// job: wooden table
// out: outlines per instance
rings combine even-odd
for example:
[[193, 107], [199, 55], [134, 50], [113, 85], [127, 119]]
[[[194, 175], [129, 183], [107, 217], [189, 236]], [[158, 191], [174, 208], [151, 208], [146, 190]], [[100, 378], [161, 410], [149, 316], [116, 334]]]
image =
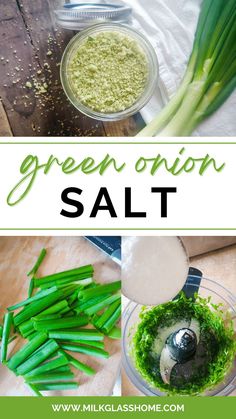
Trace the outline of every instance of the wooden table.
[[[30, 269], [37, 258], [41, 249], [46, 246], [47, 251], [47, 255], [40, 268], [39, 275], [41, 276], [60, 271], [92, 263], [95, 269], [94, 278], [101, 283], [107, 283], [120, 279], [120, 268], [113, 261], [82, 237], [0, 237], [0, 324], [2, 324], [2, 318], [7, 306], [11, 305], [26, 298], [29, 281], [25, 273]], [[63, 392], [51, 392], [47, 395], [106, 396], [111, 395], [120, 370], [121, 357], [120, 350], [120, 341], [105, 338], [105, 348], [110, 354], [110, 359], [102, 359], [80, 354], [72, 354], [78, 359], [95, 369], [97, 373], [93, 376], [89, 377], [77, 370], [73, 369], [76, 375], [75, 380], [80, 383], [79, 389]], [[17, 377], [4, 366], [0, 364], [0, 396], [28, 396], [32, 394], [24, 384], [22, 377]], [[23, 343], [18, 338], [10, 344], [10, 354]]]
[[69, 102], [62, 89], [59, 76], [60, 61], [64, 50], [69, 41], [74, 35], [73, 31], [63, 30], [56, 25], [54, 14], [55, 7], [63, 2], [56, 0], [1, 0], [0, 9], [0, 41], [1, 45], [0, 60], [0, 75], [1, 79], [0, 90], [0, 136], [116, 136], [133, 136], [145, 125], [140, 115], [115, 123], [104, 123], [90, 119], [77, 111]]

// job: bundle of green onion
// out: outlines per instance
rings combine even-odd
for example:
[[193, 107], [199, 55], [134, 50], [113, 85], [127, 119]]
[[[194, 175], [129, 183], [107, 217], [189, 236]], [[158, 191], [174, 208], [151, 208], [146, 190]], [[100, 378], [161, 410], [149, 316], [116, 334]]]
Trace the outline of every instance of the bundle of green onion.
[[[117, 340], [122, 336], [118, 324], [121, 314], [121, 297], [120, 293], [121, 281], [100, 285], [93, 280], [93, 266], [89, 265], [50, 275], [40, 278], [36, 278], [37, 271], [46, 254], [46, 250], [43, 248], [33, 268], [27, 275], [31, 276], [28, 298], [8, 308], [3, 321], [3, 326], [0, 326], [1, 354], [1, 362], [18, 376], [22, 376], [34, 395], [41, 396], [41, 391], [74, 389], [78, 387], [78, 383], [73, 381], [74, 375], [71, 370], [71, 366], [88, 375], [95, 375], [95, 370], [72, 356], [68, 352], [75, 352], [101, 358], [108, 358], [109, 354], [104, 348], [104, 335]], [[7, 357], [8, 345], [17, 335], [11, 335], [12, 330], [29, 341], [9, 359]], [[93, 328], [86, 328], [89, 324]]]
[[203, 120], [211, 115], [222, 105], [235, 89], [236, 85], [236, 0], [203, 0], [201, 11], [195, 36], [193, 48], [184, 78], [178, 90], [175, 95], [157, 117], [144, 128], [138, 135], [142, 137], [151, 137], [158, 136], [162, 137], [183, 136], [191, 135], [194, 130]]

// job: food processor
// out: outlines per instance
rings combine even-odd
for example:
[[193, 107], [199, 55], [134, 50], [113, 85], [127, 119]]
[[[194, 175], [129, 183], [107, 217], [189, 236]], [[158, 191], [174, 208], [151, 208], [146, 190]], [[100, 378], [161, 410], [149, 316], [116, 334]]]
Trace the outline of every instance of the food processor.
[[[123, 360], [123, 366], [126, 373], [133, 384], [146, 396], [165, 396], [168, 394], [153, 386], [147, 381], [143, 377], [136, 368], [134, 358], [132, 352], [133, 338], [136, 332], [138, 324], [141, 322], [140, 313], [143, 312], [143, 306], [134, 302], [130, 302], [125, 309], [123, 316], [123, 338], [122, 342]], [[236, 332], [236, 297], [227, 289], [219, 283], [211, 279], [203, 277], [201, 272], [194, 268], [190, 268], [187, 280], [183, 290], [187, 298], [193, 298], [197, 294], [202, 298], [206, 299], [210, 297], [211, 304], [216, 305], [221, 304], [221, 308], [225, 317], [232, 320]], [[184, 362], [186, 356], [196, 349], [198, 337], [199, 339], [197, 326], [192, 324], [188, 325], [183, 324], [182, 328], [166, 336], [166, 341], [161, 360], [163, 366], [168, 365], [170, 367], [169, 375], [173, 366], [178, 362]], [[221, 382], [215, 387], [207, 389], [198, 396], [226, 396], [236, 389], [236, 362], [235, 358], [232, 367]], [[175, 355], [175, 350], [179, 344], [178, 356]], [[169, 379], [168, 374], [163, 379], [167, 383]], [[145, 307], [145, 310], [153, 308], [153, 307]]]

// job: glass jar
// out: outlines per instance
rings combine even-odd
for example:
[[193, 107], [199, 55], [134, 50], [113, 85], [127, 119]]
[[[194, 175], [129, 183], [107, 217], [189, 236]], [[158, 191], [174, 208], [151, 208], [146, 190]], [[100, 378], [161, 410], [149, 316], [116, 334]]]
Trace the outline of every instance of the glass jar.
[[[123, 24], [111, 23], [102, 23], [88, 28], [78, 33], [69, 43], [65, 50], [62, 58], [60, 71], [62, 86], [68, 98], [77, 109], [84, 114], [94, 119], [104, 121], [112, 121], [121, 120], [131, 116], [140, 111], [148, 102], [152, 96], [157, 83], [159, 74], [157, 57], [154, 49], [146, 37], [139, 32]], [[143, 92], [132, 106], [122, 111], [111, 113], [105, 113], [94, 110], [82, 103], [74, 91], [73, 86], [68, 75], [68, 67], [76, 51], [86, 38], [106, 31], [109, 32], [117, 32], [127, 36], [136, 42], [144, 53], [147, 59], [148, 71], [146, 85]]]

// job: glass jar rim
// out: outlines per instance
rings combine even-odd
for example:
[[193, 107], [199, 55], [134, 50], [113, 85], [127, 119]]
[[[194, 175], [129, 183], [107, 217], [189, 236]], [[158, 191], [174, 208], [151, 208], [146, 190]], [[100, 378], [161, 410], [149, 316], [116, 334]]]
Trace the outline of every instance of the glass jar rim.
[[67, 1], [63, 7], [57, 8], [54, 11], [56, 19], [58, 25], [65, 29], [74, 30], [80, 30], [88, 27], [95, 24], [108, 22], [113, 23], [130, 23], [132, 20], [132, 15], [133, 9], [129, 5], [118, 3], [112, 3], [87, 2], [79, 3], [77, 2]]

